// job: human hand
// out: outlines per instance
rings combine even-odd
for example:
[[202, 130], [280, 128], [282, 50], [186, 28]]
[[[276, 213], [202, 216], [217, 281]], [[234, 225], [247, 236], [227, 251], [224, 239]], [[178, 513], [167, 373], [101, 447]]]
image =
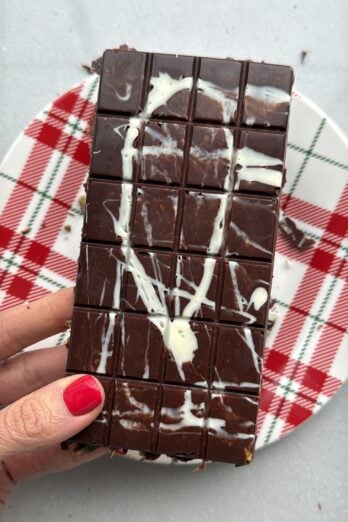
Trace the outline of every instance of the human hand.
[[66, 329], [66, 321], [72, 317], [73, 289], [65, 289], [29, 304], [25, 304], [2, 312], [0, 318], [0, 403], [3, 408], [0, 413], [0, 508], [3, 507], [8, 496], [18, 482], [47, 473], [65, 470], [96, 458], [105, 453], [106, 449], [97, 449], [87, 454], [76, 452], [73, 445], [66, 450], [61, 450], [60, 443], [89, 425], [102, 409], [104, 398], [103, 389], [97, 380], [90, 376], [79, 375], [63, 378], [67, 356], [67, 349], [65, 345], [53, 348], [22, 352], [25, 347]]

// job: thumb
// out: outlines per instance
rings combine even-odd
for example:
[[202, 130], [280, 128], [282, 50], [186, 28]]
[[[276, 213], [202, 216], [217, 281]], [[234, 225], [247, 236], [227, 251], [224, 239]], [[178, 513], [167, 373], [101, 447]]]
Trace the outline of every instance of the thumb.
[[93, 421], [101, 411], [104, 401], [104, 391], [98, 380], [89, 375], [77, 375], [58, 380], [18, 400], [0, 411], [0, 459], [8, 458], [8, 456], [49, 446], [60, 442], [70, 437], [83, 429]]

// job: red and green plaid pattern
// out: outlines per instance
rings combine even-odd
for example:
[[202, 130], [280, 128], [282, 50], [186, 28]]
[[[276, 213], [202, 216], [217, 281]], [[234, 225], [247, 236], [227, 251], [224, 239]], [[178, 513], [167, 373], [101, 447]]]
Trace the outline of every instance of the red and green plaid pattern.
[[[288, 150], [288, 180], [282, 203], [283, 211], [300, 225], [316, 242], [313, 248], [303, 253], [295, 249], [280, 235], [277, 244], [276, 272], [273, 288], [279, 316], [268, 339], [263, 374], [263, 389], [258, 424], [258, 448], [286, 434], [321, 408], [338, 389], [348, 375], [347, 314], [345, 309], [347, 292], [348, 212], [348, 144], [331, 123], [307, 102], [296, 95], [293, 103]], [[93, 76], [59, 98], [37, 116], [15, 143], [0, 167], [1, 194], [0, 199], [0, 305], [4, 309], [74, 284], [82, 218], [78, 202], [88, 170], [89, 158], [89, 126], [97, 96], [98, 78]], [[67, 223], [72, 227], [69, 233], [63, 228]], [[56, 343], [62, 340], [57, 336], [49, 342]]]

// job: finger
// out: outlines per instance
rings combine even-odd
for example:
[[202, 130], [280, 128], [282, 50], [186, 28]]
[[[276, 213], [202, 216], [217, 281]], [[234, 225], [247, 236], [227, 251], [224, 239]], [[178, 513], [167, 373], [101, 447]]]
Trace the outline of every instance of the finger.
[[73, 303], [73, 288], [68, 288], [48, 295], [38, 300], [28, 304], [24, 304], [2, 312], [0, 315], [0, 359], [7, 358], [20, 351], [27, 346], [45, 338], [60, 332], [66, 328], [66, 321], [71, 318]]
[[3, 406], [10, 404], [21, 397], [38, 389], [64, 376], [67, 357], [67, 349], [65, 345], [51, 348], [36, 350], [29, 352], [24, 352], [4, 361], [0, 365], [0, 401]]
[[83, 429], [93, 421], [100, 412], [105, 398], [103, 389], [98, 380], [89, 375], [77, 375], [58, 380], [30, 394], [23, 397], [0, 411], [0, 460], [19, 453], [30, 451], [50, 446], [69, 438]]
[[84, 463], [92, 461], [101, 456], [109, 453], [109, 448], [97, 448], [92, 451], [86, 453], [75, 451], [76, 445], [72, 445], [66, 450], [62, 450], [59, 444], [45, 449], [11, 457], [5, 461], [5, 466], [13, 484], [29, 479], [38, 477], [45, 474], [64, 471], [72, 468]]
[[108, 453], [108, 448], [98, 448], [88, 453], [82, 453], [74, 451], [74, 445], [67, 450], [62, 450], [59, 444], [45, 449], [21, 455], [17, 455], [6, 460], [0, 462], [0, 505], [5, 503], [9, 495], [17, 484], [22, 481], [40, 476], [49, 473], [64, 471], [78, 466], [96, 459]]

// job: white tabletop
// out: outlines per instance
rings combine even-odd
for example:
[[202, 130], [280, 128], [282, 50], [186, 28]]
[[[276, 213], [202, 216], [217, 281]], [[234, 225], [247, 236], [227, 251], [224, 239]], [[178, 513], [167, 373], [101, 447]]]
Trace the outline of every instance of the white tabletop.
[[[175, 0], [122, 0], [62, 0], [58, 3], [54, 0], [0, 0], [0, 108], [1, 112], [0, 157], [4, 154], [22, 127], [49, 101], [85, 76], [79, 64], [88, 62], [107, 48], [126, 43], [142, 50], [249, 58], [289, 64], [295, 68], [297, 90], [311, 98], [348, 133], [348, 49], [346, 33], [348, 18], [348, 3], [344, 0], [321, 1], [317, 0]], [[43, 478], [21, 485], [12, 497], [2, 520], [19, 522], [112, 521], [197, 521], [223, 520], [243, 522], [303, 521], [308, 522], [319, 520], [348, 521], [348, 499], [345, 473], [348, 466], [348, 389], [347, 384], [323, 411], [287, 438], [259, 452], [251, 466], [237, 469], [229, 465], [211, 465], [207, 472], [191, 474], [191, 467], [167, 467], [106, 458], [77, 470]], [[300, 56], [303, 49], [308, 52], [305, 63], [301, 64]]]

